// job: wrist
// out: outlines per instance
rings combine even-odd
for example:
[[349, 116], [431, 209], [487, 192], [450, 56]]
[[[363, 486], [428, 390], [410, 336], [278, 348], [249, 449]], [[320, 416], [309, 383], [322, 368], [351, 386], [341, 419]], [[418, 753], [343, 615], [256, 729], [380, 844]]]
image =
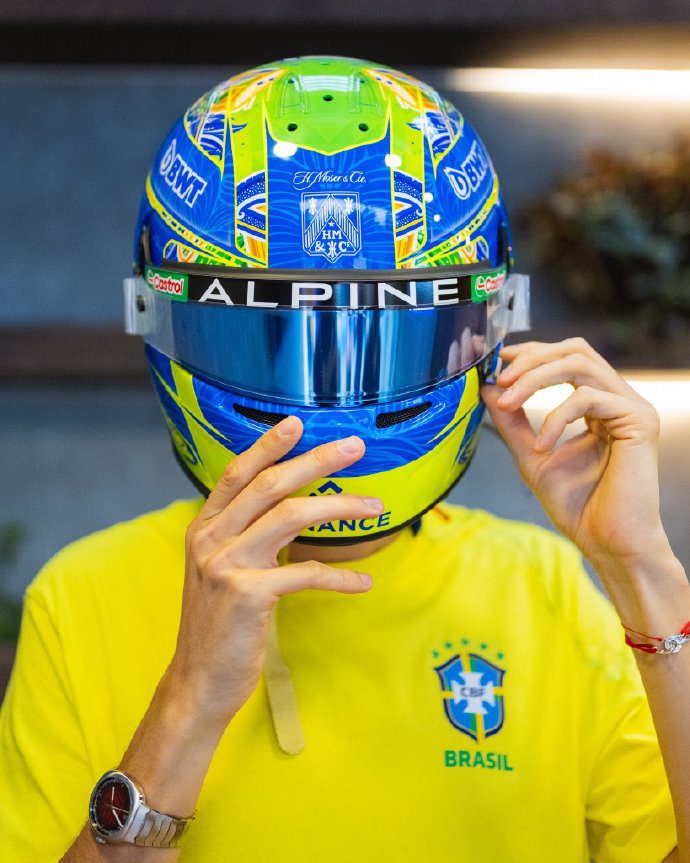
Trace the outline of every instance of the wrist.
[[659, 525], [623, 549], [619, 548], [604, 547], [597, 549], [590, 548], [585, 551], [585, 555], [603, 580], [607, 578], [640, 579], [659, 577], [654, 573], [669, 572], [681, 566], [674, 554], [663, 526], [660, 522]]
[[231, 710], [220, 710], [210, 705], [200, 681], [187, 675], [181, 670], [173, 659], [163, 676], [157, 688], [154, 698], [159, 704], [161, 710], [177, 728], [181, 734], [188, 736], [192, 739], [217, 743], [234, 715]]
[[148, 708], [119, 766], [121, 770], [136, 778], [145, 791], [149, 805], [158, 811], [187, 814], [193, 811], [211, 761], [227, 724], [219, 721], [211, 721], [208, 716], [195, 710], [194, 704], [169, 668], [163, 676]]
[[592, 562], [623, 623], [637, 630], [667, 634], [676, 631], [690, 619], [690, 585], [683, 567], [666, 542], [666, 549], [660, 546], [652, 553], [630, 557], [606, 557]]

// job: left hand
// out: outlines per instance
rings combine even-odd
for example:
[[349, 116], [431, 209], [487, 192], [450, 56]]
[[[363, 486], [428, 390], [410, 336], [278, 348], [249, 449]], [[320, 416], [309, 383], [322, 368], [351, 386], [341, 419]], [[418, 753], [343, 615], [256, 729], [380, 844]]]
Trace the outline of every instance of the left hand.
[[[559, 531], [572, 540], [595, 566], [601, 562], [632, 562], [655, 555], [656, 550], [668, 547], [659, 512], [658, 461], [659, 418], [653, 406], [634, 391], [583, 338], [573, 338], [554, 344], [530, 342], [502, 348], [501, 357], [511, 363], [498, 375], [497, 384], [482, 387], [482, 396], [496, 426], [515, 457], [522, 475]], [[576, 388], [566, 400], [547, 415], [538, 434], [533, 431], [522, 406], [537, 390], [564, 382]], [[588, 429], [556, 446], [568, 424], [584, 418]]]

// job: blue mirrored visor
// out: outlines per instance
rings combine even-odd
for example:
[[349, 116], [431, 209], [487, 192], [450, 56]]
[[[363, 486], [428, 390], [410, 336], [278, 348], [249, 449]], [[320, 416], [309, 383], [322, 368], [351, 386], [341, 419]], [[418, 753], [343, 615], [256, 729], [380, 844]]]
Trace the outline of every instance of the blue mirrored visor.
[[307, 406], [350, 406], [396, 400], [417, 394], [458, 375], [482, 361], [504, 337], [506, 329], [506, 301], [500, 290], [480, 302], [457, 302], [452, 305], [415, 308], [273, 308], [172, 301], [158, 291], [145, 290], [146, 328], [139, 331], [147, 342], [199, 376], [257, 400]]

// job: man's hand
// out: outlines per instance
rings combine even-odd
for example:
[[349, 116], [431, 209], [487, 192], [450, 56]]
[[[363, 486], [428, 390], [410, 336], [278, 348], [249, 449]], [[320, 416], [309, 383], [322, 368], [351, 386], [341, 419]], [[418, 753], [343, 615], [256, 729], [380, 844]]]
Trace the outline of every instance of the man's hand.
[[353, 594], [365, 592], [372, 586], [370, 576], [345, 569], [337, 569], [313, 560], [278, 567], [277, 553], [307, 527], [330, 520], [371, 517], [383, 511], [381, 500], [345, 494], [314, 497], [287, 497], [311, 481], [329, 475], [357, 461], [364, 454], [364, 442], [355, 437], [322, 445], [298, 457], [275, 464], [295, 446], [303, 428], [298, 418], [288, 417], [261, 437], [249, 450], [231, 461], [186, 534], [186, 570], [181, 619], [176, 651], [168, 673], [201, 718], [228, 723], [256, 687], [263, 668], [271, 613], [280, 596], [307, 589], [319, 589]]
[[[576, 544], [593, 563], [615, 560], [627, 563], [669, 548], [659, 515], [658, 454], [659, 419], [654, 407], [636, 393], [585, 340], [577, 338], [554, 344], [530, 342], [504, 348], [500, 355], [510, 363], [499, 375], [496, 386], [485, 386], [481, 392], [496, 426], [514, 454], [523, 478], [535, 493], [555, 526]], [[570, 383], [576, 389], [564, 402], [548, 414], [538, 434], [533, 431], [522, 407], [529, 397], [542, 388], [564, 383]], [[556, 446], [568, 424], [584, 418], [588, 430]]]
[[[522, 475], [557, 528], [573, 541], [594, 565], [623, 622], [641, 632], [669, 634], [690, 618], [690, 588], [683, 567], [673, 554], [661, 522], [659, 510], [658, 459], [659, 419], [653, 407], [636, 393], [594, 349], [582, 339], [571, 339], [555, 344], [532, 342], [504, 348], [500, 355], [511, 364], [497, 377], [498, 386], [483, 386], [482, 395], [495, 424], [514, 455]], [[690, 863], [690, 776], [686, 768], [690, 746], [687, 715], [687, 693], [690, 688], [690, 651], [687, 647], [674, 658], [635, 654], [650, 705], [673, 800], [679, 845], [663, 863]], [[570, 383], [576, 389], [566, 400], [547, 415], [537, 435], [533, 431], [522, 407], [529, 397], [542, 388], [563, 383]], [[568, 424], [584, 418], [587, 430], [558, 444]]]
[[[323, 445], [297, 457], [276, 464], [292, 450], [302, 434], [300, 419], [290, 416], [262, 436], [251, 448], [231, 461], [186, 534], [186, 564], [180, 625], [175, 653], [119, 767], [139, 779], [152, 807], [185, 816], [193, 811], [213, 754], [230, 720], [255, 689], [263, 668], [272, 610], [281, 596], [310, 588], [352, 594], [364, 593], [371, 587], [371, 576], [313, 561], [278, 566], [277, 553], [307, 527], [330, 520], [372, 517], [384, 510], [380, 500], [345, 494], [316, 497], [289, 497], [312, 480], [329, 475], [357, 461], [364, 454], [364, 442], [355, 437]], [[88, 822], [63, 858], [63, 863], [173, 863], [179, 858], [180, 848], [164, 849], [96, 844]]]

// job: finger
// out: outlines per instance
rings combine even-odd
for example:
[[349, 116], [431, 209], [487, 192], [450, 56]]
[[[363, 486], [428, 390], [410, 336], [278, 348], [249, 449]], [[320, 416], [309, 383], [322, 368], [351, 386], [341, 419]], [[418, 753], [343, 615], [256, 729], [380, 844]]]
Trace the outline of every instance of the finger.
[[536, 436], [523, 409], [519, 409], [509, 412], [501, 409], [498, 403], [503, 390], [496, 385], [486, 385], [481, 388], [481, 396], [499, 433], [511, 451], [516, 460], [521, 471], [528, 472], [534, 460], [534, 444]]
[[372, 577], [368, 574], [348, 569], [333, 567], [315, 560], [311, 560], [303, 562], [285, 565], [266, 571], [263, 577], [265, 588], [276, 598], [309, 589], [330, 591], [348, 594], [356, 594], [368, 591], [372, 585]]
[[527, 341], [518, 343], [511, 345], [504, 345], [501, 349], [501, 354], [505, 354], [506, 360], [511, 361], [513, 357], [517, 356], [528, 351], [546, 349], [550, 351], [555, 351], [561, 355], [576, 352], [584, 353], [590, 355], [593, 359], [597, 359], [603, 363], [608, 363], [590, 344], [586, 339], [578, 336], [569, 338], [556, 342]]
[[585, 422], [587, 427], [590, 432], [598, 437], [604, 442], [608, 442], [609, 436], [604, 425], [600, 420], [587, 416], [585, 416]]
[[240, 492], [252, 480], [264, 469], [277, 461], [291, 451], [301, 436], [303, 427], [299, 417], [289, 416], [263, 434], [249, 449], [231, 459], [206, 501], [199, 514], [201, 520], [209, 519], [221, 512]]
[[609, 436], [617, 440], [629, 440], [633, 442], [641, 442], [652, 435], [654, 422], [646, 406], [616, 394], [602, 391], [585, 386], [576, 389], [572, 395], [547, 415], [534, 443], [534, 450], [538, 453], [545, 453], [554, 447], [568, 425], [580, 419], [587, 418], [601, 421]]
[[502, 395], [500, 399], [500, 407], [511, 410], [521, 406], [539, 390], [555, 385], [567, 383], [577, 386], [587, 386], [629, 397], [636, 397], [635, 393], [612, 368], [598, 364], [583, 354], [575, 353], [525, 370]]
[[224, 512], [219, 515], [212, 527], [215, 537], [239, 535], [253, 522], [268, 511], [282, 500], [314, 480], [328, 476], [349, 466], [362, 457], [366, 448], [360, 438], [354, 436], [318, 446], [301, 455], [278, 464], [272, 465], [262, 471], [241, 491]]
[[369, 574], [349, 569], [334, 567], [312, 560], [264, 569], [238, 569], [228, 566], [227, 562], [220, 559], [212, 559], [205, 570], [208, 587], [217, 592], [229, 594], [244, 606], [260, 611], [271, 607], [280, 597], [308, 589], [326, 590], [351, 594], [366, 592], [372, 587], [372, 579]]
[[375, 520], [383, 511], [383, 504], [378, 498], [368, 498], [347, 494], [337, 494], [314, 497], [295, 497], [284, 499], [252, 524], [239, 536], [222, 548], [216, 555], [222, 556], [236, 566], [266, 567], [275, 565], [278, 552], [296, 537], [300, 532], [309, 527], [340, 520]]
[[510, 364], [503, 369], [498, 379], [501, 386], [508, 387], [522, 374], [529, 369], [574, 353], [583, 355], [599, 365], [612, 370], [611, 366], [584, 339], [577, 337], [555, 343], [527, 342], [502, 348], [499, 355]]

